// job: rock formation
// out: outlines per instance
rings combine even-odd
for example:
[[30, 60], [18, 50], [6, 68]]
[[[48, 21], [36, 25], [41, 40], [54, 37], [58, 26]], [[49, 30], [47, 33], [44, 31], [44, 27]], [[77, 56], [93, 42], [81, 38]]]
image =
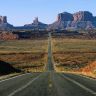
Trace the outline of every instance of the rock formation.
[[57, 18], [59, 18], [52, 24], [50, 24], [48, 28], [51, 29], [82, 29], [95, 28], [96, 26], [96, 17], [93, 16], [92, 13], [91, 13], [87, 11], [81, 11], [77, 12], [73, 14], [72, 14], [65, 12], [58, 14]]
[[9, 24], [7, 21], [7, 17], [5, 16], [0, 16], [0, 29], [3, 30], [1, 29], [6, 29], [13, 28], [13, 25]]
[[47, 24], [45, 24], [41, 22], [40, 23], [37, 16], [34, 21], [33, 19], [33, 23], [24, 25], [25, 28], [29, 28], [38, 29], [46, 29], [47, 28]]
[[5, 16], [0, 16], [0, 24], [7, 23], [7, 17]]
[[78, 12], [73, 14], [74, 21], [93, 21], [94, 19], [93, 15], [91, 15], [93, 14], [87, 11], [80, 11]]
[[65, 12], [64, 13], [58, 14], [57, 19], [57, 21], [73, 21], [73, 15], [69, 13]]
[[38, 17], [35, 18], [35, 20], [33, 20], [33, 23], [24, 25], [25, 26], [14, 27], [10, 24], [7, 22], [7, 17], [5, 16], [0, 16], [0, 30], [3, 29], [13, 29], [11, 28], [18, 29], [37, 29], [35, 30], [42, 29], [49, 29], [47, 30], [54, 29], [91, 29], [96, 28], [96, 16], [92, 16], [94, 15], [90, 12], [88, 11], [81, 11], [77, 12], [73, 14], [66, 12], [65, 12], [58, 14], [57, 19], [54, 23], [48, 25], [43, 23], [38, 20]]

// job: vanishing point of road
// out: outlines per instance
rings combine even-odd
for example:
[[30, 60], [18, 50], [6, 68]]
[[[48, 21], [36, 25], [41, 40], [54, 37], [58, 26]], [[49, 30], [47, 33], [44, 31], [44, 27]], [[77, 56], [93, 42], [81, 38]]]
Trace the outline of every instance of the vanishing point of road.
[[59, 73], [55, 72], [52, 60], [52, 54], [51, 37], [51, 33], [49, 33], [48, 46], [48, 63], [45, 68], [46, 68], [46, 72], [40, 73], [29, 73], [21, 75], [4, 80], [0, 81], [0, 96], [96, 96], [96, 80], [94, 79], [89, 78], [79, 75], [72, 74], [66, 73]]

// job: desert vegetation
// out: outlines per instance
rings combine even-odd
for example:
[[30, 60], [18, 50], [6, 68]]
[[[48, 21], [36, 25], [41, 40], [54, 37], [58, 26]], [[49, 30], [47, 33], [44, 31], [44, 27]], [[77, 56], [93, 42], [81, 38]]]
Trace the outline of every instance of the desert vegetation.
[[52, 46], [53, 50], [53, 58], [55, 63], [55, 67], [57, 71], [65, 71], [69, 72], [69, 71], [73, 72], [77, 72], [85, 74], [87, 74], [91, 75], [96, 76], [96, 40], [89, 40], [73, 39], [66, 39], [60, 38], [56, 39], [58, 38], [53, 38], [52, 42], [53, 48]]
[[11, 32], [0, 32], [0, 40], [15, 40], [19, 38], [18, 35], [14, 34]]
[[13, 66], [13, 67], [18, 68], [25, 71], [37, 72], [41, 72], [45, 70], [44, 67], [45, 69], [45, 64], [47, 64], [47, 50], [48, 44], [47, 39], [41, 39], [39, 40], [33, 39], [31, 40], [14, 40], [0, 41], [0, 60], [7, 62]]

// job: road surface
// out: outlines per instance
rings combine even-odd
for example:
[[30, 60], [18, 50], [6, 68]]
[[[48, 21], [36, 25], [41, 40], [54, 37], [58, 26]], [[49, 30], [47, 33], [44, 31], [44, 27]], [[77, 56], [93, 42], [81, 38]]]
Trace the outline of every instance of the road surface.
[[49, 33], [48, 44], [48, 64], [46, 66], [46, 71], [54, 71], [54, 68], [52, 60], [52, 53], [51, 48], [52, 50], [51, 41], [51, 33]]
[[89, 78], [88, 78], [78, 75], [66, 73], [56, 73], [54, 70], [53, 64], [52, 62], [51, 41], [51, 34], [49, 34], [48, 49], [48, 64], [46, 66], [46, 72], [42, 73], [29, 73], [25, 74], [12, 78], [1, 81], [0, 82], [0, 96], [96, 96], [96, 80]]

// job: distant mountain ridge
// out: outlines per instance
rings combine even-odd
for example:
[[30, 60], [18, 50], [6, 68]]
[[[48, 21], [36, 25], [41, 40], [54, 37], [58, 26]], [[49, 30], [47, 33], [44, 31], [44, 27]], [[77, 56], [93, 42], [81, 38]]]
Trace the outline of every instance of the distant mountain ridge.
[[86, 29], [93, 28], [91, 29], [96, 28], [96, 16], [93, 16], [92, 13], [91, 13], [87, 11], [80, 11], [78, 12], [77, 12], [73, 14], [66, 12], [65, 12], [58, 14], [57, 19], [54, 23], [49, 25], [49, 29]]
[[92, 16], [94, 15], [90, 12], [88, 11], [80, 11], [72, 14], [67, 12], [65, 12], [58, 14], [57, 19], [56, 21], [51, 24], [45, 24], [39, 21], [37, 16], [34, 21], [32, 22], [34, 23], [28, 24], [23, 25], [25, 26], [20, 26], [16, 27], [12, 25], [7, 22], [7, 17], [5, 16], [0, 16], [0, 29], [13, 29], [11, 28], [20, 29], [49, 29], [47, 30], [54, 29], [92, 29], [96, 28], [96, 16]]

